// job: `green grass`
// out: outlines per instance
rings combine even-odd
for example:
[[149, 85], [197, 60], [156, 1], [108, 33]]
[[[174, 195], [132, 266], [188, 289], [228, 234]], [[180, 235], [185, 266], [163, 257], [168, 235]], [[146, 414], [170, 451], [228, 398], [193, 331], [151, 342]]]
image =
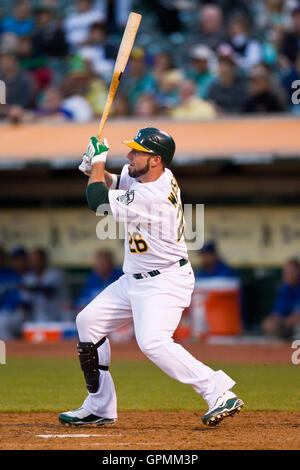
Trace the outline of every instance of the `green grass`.
[[[0, 365], [0, 412], [63, 411], [80, 406], [86, 394], [83, 376], [77, 359], [29, 358], [9, 358], [7, 365]], [[111, 369], [114, 378], [118, 396], [118, 410], [206, 410], [206, 403], [192, 388], [169, 378], [149, 361], [119, 361], [112, 362]], [[280, 364], [276, 365], [213, 363], [209, 365], [215, 369], [222, 369], [232, 377], [237, 383], [235, 390], [245, 402], [248, 410], [278, 410], [295, 411], [300, 409], [300, 366]]]

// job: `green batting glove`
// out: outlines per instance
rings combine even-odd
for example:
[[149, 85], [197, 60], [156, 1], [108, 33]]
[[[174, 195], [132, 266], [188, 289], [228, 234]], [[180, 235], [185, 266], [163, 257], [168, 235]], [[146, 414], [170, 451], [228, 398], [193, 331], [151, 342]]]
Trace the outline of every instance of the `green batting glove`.
[[92, 165], [97, 162], [105, 162], [109, 148], [107, 140], [105, 138], [103, 145], [96, 137], [92, 136], [90, 140], [89, 144], [86, 151], [86, 154], [91, 164]]

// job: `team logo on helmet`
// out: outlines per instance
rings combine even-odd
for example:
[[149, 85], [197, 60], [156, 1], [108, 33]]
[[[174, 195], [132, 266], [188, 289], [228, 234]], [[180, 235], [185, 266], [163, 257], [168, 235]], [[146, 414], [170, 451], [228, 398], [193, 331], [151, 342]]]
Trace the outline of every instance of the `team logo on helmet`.
[[139, 139], [141, 136], [142, 132], [141, 131], [145, 128], [143, 128], [139, 130], [136, 134], [134, 138], [134, 140]]

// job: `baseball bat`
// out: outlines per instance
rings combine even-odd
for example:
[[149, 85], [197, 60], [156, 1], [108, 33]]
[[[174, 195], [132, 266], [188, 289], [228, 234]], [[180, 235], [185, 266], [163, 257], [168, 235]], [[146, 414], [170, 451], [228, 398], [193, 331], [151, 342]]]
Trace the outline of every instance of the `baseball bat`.
[[102, 135], [103, 130], [110, 111], [113, 100], [119, 85], [120, 79], [128, 61], [138, 29], [142, 16], [139, 14], [132, 12], [129, 15], [117, 56], [109, 89], [108, 94], [103, 112], [99, 126], [97, 136], [98, 140], [100, 140]]

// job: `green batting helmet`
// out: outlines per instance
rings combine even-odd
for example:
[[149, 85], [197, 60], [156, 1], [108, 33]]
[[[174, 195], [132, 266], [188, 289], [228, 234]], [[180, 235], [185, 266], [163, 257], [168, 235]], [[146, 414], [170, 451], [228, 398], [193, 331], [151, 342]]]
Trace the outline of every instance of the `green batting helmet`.
[[123, 141], [123, 143], [132, 148], [141, 151], [161, 156], [163, 162], [168, 166], [171, 162], [175, 152], [175, 143], [172, 137], [168, 133], [157, 128], [151, 127], [146, 127], [139, 130], [132, 141]]

